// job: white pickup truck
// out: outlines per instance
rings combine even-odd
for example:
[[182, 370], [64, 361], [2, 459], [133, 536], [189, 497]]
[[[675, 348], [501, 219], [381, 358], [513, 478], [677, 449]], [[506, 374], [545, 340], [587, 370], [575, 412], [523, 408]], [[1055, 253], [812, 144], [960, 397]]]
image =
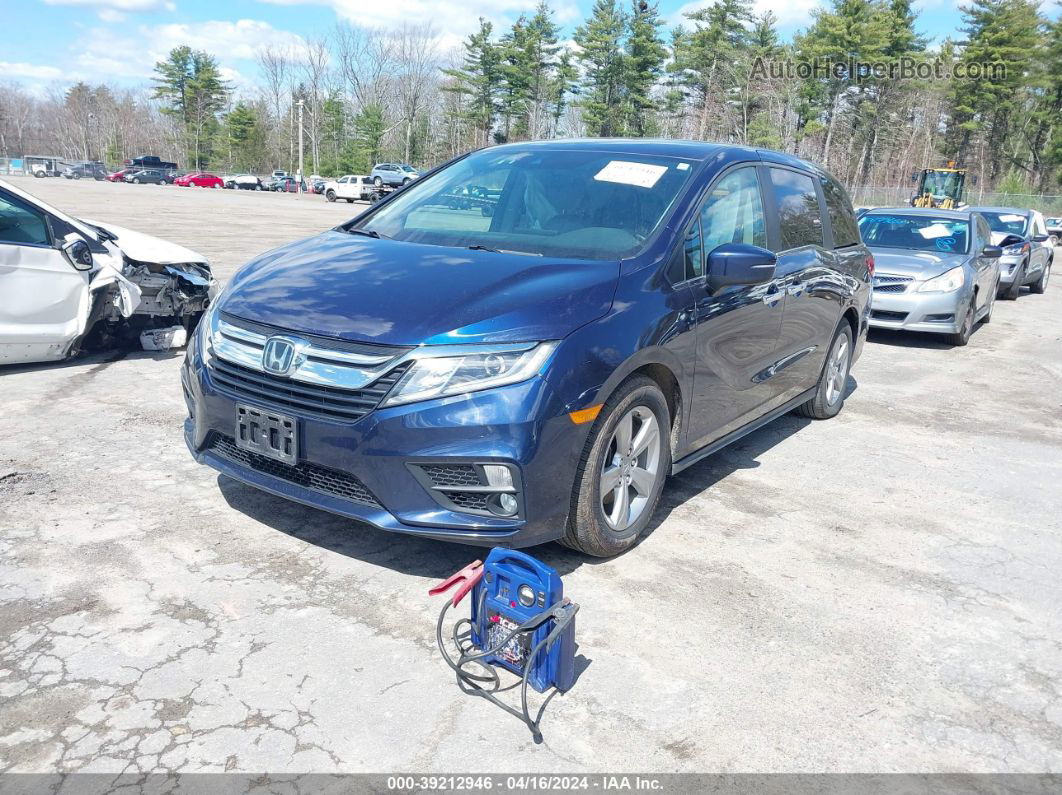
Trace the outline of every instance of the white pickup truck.
[[337, 180], [326, 182], [324, 194], [327, 201], [334, 202], [338, 199], [344, 199], [349, 203], [358, 200], [368, 200], [375, 189], [371, 180], [368, 176], [354, 175], [345, 175]]

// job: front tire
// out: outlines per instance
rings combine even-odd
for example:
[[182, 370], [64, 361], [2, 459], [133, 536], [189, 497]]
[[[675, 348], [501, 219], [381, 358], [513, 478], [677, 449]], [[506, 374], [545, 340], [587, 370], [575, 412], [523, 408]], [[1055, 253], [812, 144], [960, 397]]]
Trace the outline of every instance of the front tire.
[[963, 316], [963, 321], [959, 331], [955, 333], [947, 335], [947, 341], [952, 345], [958, 347], [962, 347], [967, 345], [972, 334], [974, 325], [976, 297], [972, 297]]
[[332, 190], [328, 190], [325, 195], [327, 201], [334, 203], [336, 200], [336, 193]]
[[828, 350], [827, 356], [813, 397], [797, 408], [796, 412], [802, 416], [813, 419], [828, 419], [837, 415], [843, 407], [854, 346], [851, 327], [846, 320], [842, 320], [838, 327]]
[[141, 182], [139, 178], [134, 178], [133, 181], [134, 184], [140, 184], [140, 182]]
[[373, 183], [376, 188], [381, 188], [383, 184], [383, 181], [381, 177], [378, 176], [373, 179]]
[[1049, 261], [1044, 267], [1038, 280], [1031, 285], [1031, 292], [1035, 294], [1043, 294], [1046, 290], [1047, 284], [1049, 280], [1052, 263]]
[[622, 384], [604, 405], [590, 433], [578, 468], [566, 535], [560, 540], [565, 545], [595, 557], [609, 557], [623, 553], [635, 545], [647, 527], [658, 504], [671, 465], [670, 414], [665, 397], [656, 383], [647, 377], [637, 376]]

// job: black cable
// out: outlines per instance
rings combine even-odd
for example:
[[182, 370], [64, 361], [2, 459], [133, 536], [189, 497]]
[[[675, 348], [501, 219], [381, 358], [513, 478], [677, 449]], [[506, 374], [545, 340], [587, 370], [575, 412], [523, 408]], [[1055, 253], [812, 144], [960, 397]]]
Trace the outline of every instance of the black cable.
[[[444, 603], [437, 622], [436, 635], [438, 647], [446, 663], [455, 671], [459, 686], [463, 692], [484, 697], [513, 716], [521, 719], [531, 732], [536, 743], [543, 742], [539, 726], [545, 707], [557, 691], [555, 687], [540, 708], [535, 719], [531, 718], [527, 703], [527, 691], [528, 679], [533, 662], [543, 648], [548, 649], [573, 619], [579, 606], [566, 600], [528, 619], [513, 629], [492, 647], [473, 653], [468, 653], [476, 647], [470, 643], [466, 648], [461, 641], [461, 627], [467, 623], [471, 635], [472, 621], [464, 617], [455, 623], [452, 633], [453, 642], [461, 655], [456, 662], [449, 655], [444, 644], [442, 630], [446, 614], [451, 606], [449, 598]], [[555, 623], [552, 630], [536, 644], [526, 659], [520, 684], [521, 690], [521, 712], [501, 701], [494, 695], [501, 687], [501, 680], [495, 668], [482, 660], [504, 648], [516, 635], [533, 631], [553, 617]], [[462, 669], [473, 662], [490, 674], [485, 676], [477, 675]], [[482, 614], [485, 590], [481, 594], [478, 616]], [[490, 682], [490, 687], [481, 686], [478, 682]]]

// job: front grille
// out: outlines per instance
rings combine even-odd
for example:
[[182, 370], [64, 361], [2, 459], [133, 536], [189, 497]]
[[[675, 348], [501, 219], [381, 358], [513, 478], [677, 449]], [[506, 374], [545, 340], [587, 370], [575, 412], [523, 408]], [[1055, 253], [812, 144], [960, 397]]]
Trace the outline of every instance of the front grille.
[[454, 487], [486, 485], [479, 477], [473, 465], [421, 465], [421, 469], [427, 474], [434, 486], [443, 487]]
[[257, 471], [315, 491], [381, 509], [381, 504], [355, 476], [306, 462], [292, 466], [260, 454], [237, 447], [233, 438], [215, 433], [210, 449], [214, 454]]
[[875, 292], [884, 293], [901, 293], [905, 292], [910, 282], [913, 281], [913, 277], [879, 273], [874, 276], [874, 288]]
[[247, 320], [223, 311], [219, 314], [223, 320], [232, 325], [261, 335], [265, 338], [275, 335], [295, 335], [310, 342], [316, 348], [372, 355], [386, 354], [396, 358], [413, 348], [397, 346], [386, 346], [373, 343], [354, 342], [300, 331], [296, 332], [286, 329], [254, 321]]
[[302, 416], [313, 416], [331, 420], [356, 421], [375, 408], [409, 366], [409, 362], [404, 363], [362, 389], [350, 390], [299, 382], [255, 370], [215, 357], [209, 365], [211, 379], [219, 390], [235, 398], [258, 400], [278, 409], [289, 409]]
[[461, 509], [468, 510], [487, 511], [489, 494], [478, 492], [445, 491], [441, 493], [456, 506]]
[[872, 310], [871, 318], [885, 321], [896, 322], [901, 322], [907, 318], [908, 313], [902, 312], [882, 310]]

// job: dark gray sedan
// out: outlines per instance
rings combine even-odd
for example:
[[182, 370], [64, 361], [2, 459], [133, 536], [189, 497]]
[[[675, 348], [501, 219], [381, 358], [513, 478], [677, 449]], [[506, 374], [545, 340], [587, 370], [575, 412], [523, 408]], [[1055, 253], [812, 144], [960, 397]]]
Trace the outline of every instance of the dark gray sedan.
[[1002, 249], [992, 244], [991, 228], [981, 214], [967, 211], [905, 208], [876, 208], [863, 214], [858, 221], [862, 237], [875, 259], [874, 285], [870, 327], [944, 334], [953, 345], [966, 345], [977, 322], [990, 320], [1000, 280], [999, 261]]

